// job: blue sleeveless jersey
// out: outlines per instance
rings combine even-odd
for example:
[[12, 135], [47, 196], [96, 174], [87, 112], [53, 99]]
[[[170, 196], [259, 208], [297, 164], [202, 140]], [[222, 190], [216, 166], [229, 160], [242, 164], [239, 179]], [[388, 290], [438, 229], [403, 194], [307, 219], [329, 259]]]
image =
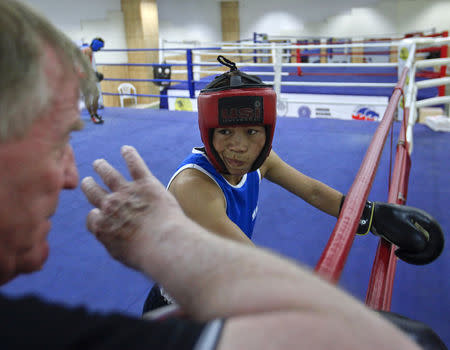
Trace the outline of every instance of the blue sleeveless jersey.
[[261, 178], [259, 169], [244, 175], [239, 184], [235, 185], [230, 184], [214, 167], [204, 153], [198, 149], [194, 148], [191, 154], [182, 162], [169, 182], [168, 187], [177, 174], [188, 168], [193, 168], [198, 170], [210, 177], [221, 189], [224, 195], [226, 202], [226, 212], [228, 217], [251, 239], [257, 214], [258, 204], [259, 187]]

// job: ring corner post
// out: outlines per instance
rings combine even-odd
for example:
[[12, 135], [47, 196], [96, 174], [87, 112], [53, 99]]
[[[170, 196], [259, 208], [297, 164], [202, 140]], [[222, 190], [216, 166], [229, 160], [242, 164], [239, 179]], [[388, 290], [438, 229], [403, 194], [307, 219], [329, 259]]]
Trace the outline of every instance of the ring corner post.
[[188, 82], [189, 94], [190, 98], [195, 98], [195, 85], [193, 77], [193, 62], [192, 49], [188, 49], [186, 50], [187, 68], [187, 76]]

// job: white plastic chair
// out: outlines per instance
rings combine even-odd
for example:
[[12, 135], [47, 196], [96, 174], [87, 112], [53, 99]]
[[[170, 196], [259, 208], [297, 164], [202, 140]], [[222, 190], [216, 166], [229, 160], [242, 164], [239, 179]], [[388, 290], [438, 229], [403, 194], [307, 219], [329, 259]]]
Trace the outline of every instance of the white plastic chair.
[[118, 86], [118, 89], [120, 96], [119, 95], [120, 100], [120, 104], [123, 109], [124, 105], [124, 100], [126, 99], [130, 99], [134, 100], [134, 103], [137, 104], [137, 97], [129, 94], [136, 94], [136, 88], [130, 83], [123, 83]]

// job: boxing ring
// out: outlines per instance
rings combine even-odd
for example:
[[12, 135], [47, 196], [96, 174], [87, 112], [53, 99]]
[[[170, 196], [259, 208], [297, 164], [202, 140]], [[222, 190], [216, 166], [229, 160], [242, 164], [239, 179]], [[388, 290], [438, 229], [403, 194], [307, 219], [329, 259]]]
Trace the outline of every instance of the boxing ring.
[[[379, 164], [379, 160], [394, 120], [402, 120], [401, 130], [398, 136], [393, 170], [390, 174], [388, 203], [406, 204], [413, 140], [413, 128], [417, 120], [417, 108], [424, 106], [443, 105], [450, 103], [450, 97], [445, 95], [445, 85], [450, 83], [450, 79], [446, 74], [446, 67], [450, 62], [447, 51], [448, 33], [426, 37], [401, 39], [387, 43], [383, 40], [375, 42], [300, 44], [256, 42], [223, 43], [219, 46], [203, 47], [165, 47], [158, 49], [138, 49], [158, 52], [160, 63], [136, 63], [139, 67], [169, 68], [174, 76], [185, 75], [186, 79], [167, 79], [159, 77], [147, 80], [159, 86], [161, 94], [135, 94], [139, 97], [156, 97], [166, 101], [169, 110], [196, 111], [196, 98], [201, 90], [217, 75], [222, 74], [226, 70], [213, 60], [220, 54], [235, 61], [240, 70], [259, 76], [267, 83], [272, 84], [278, 96], [277, 112], [279, 117], [299, 117], [348, 119], [380, 121], [357, 175], [348, 193], [339, 218], [316, 268], [317, 272], [332, 282], [337, 283], [350, 250], [364, 205], [367, 199]], [[375, 309], [389, 311], [396, 265], [395, 247], [380, 238], [367, 292], [366, 304]], [[352, 58], [363, 55], [362, 50], [378, 58], [376, 62], [357, 62], [307, 63], [305, 59], [308, 55], [315, 57], [325, 51], [325, 56], [339, 57], [350, 53]], [[438, 53], [442, 58], [421, 59], [426, 52]], [[398, 54], [396, 62], [392, 62], [392, 50], [384, 51], [388, 45]], [[104, 81], [122, 81], [111, 77]], [[117, 95], [103, 91], [104, 95]], [[384, 63], [380, 55], [385, 55]], [[291, 63], [293, 56], [296, 62]]]
[[[413, 128], [417, 120], [417, 109], [424, 106], [445, 105], [450, 102], [450, 97], [445, 95], [445, 85], [450, 83], [445, 67], [450, 63], [447, 50], [448, 32], [441, 35], [403, 39], [390, 42], [348, 43], [291, 44], [281, 43], [224, 43], [220, 46], [187, 48], [181, 47], [154, 49], [148, 50], [158, 50], [160, 62], [141, 65], [157, 67], [170, 67], [174, 75], [185, 75], [187, 79], [149, 79], [160, 87], [161, 94], [136, 94], [143, 97], [159, 97], [161, 101], [165, 99], [169, 110], [196, 111], [196, 98], [201, 90], [217, 75], [222, 74], [225, 69], [213, 61], [219, 54], [233, 59], [240, 70], [259, 76], [267, 83], [272, 84], [278, 96], [277, 112], [279, 117], [297, 117], [346, 119], [380, 121], [360, 168], [346, 198], [339, 218], [315, 270], [333, 283], [338, 283], [353, 241], [362, 211], [369, 194], [387, 138], [395, 120], [402, 120], [402, 125], [397, 139], [393, 171], [389, 170], [389, 203], [405, 204], [407, 199], [409, 172], [411, 165], [410, 155], [413, 149]], [[366, 295], [366, 305], [378, 310], [389, 311], [396, 267], [395, 246], [380, 238]], [[362, 54], [361, 49], [378, 59], [371, 59], [367, 62], [342, 62], [342, 57], [349, 53], [352, 59]], [[305, 56], [317, 57], [325, 50], [326, 57], [335, 57], [335, 61], [330, 63], [308, 63]], [[167, 314], [154, 317], [167, 317], [182, 312], [172, 305]], [[387, 45], [398, 53], [397, 62], [392, 62], [392, 50], [376, 52], [386, 49]], [[425, 53], [433, 53], [435, 58], [423, 59]], [[296, 62], [292, 63], [293, 51]]]

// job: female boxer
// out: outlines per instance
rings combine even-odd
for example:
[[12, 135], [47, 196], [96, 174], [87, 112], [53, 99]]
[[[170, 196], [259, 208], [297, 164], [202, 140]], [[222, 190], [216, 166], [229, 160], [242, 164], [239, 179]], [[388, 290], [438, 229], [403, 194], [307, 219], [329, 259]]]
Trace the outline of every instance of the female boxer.
[[[218, 61], [232, 68], [229, 72], [219, 76], [202, 91], [198, 98], [198, 119], [200, 132], [204, 147], [194, 148], [192, 152], [181, 164], [169, 181], [168, 190], [174, 194], [187, 216], [214, 233], [247, 244], [253, 244], [251, 240], [258, 209], [258, 197], [260, 181], [264, 178], [284, 188], [327, 214], [338, 217], [345, 197], [342, 193], [317, 180], [306, 176], [283, 161], [271, 148], [276, 122], [276, 94], [270, 85], [263, 84], [259, 78], [239, 71], [232, 62], [219, 55]], [[371, 231], [399, 247], [395, 254], [408, 263], [417, 264], [426, 264], [438, 257], [443, 248], [443, 236], [442, 231], [436, 221], [426, 213], [416, 208], [385, 203], [367, 201], [362, 215], [357, 233], [363, 235]], [[160, 305], [159, 288], [155, 287], [151, 292], [144, 307], [144, 311]]]

